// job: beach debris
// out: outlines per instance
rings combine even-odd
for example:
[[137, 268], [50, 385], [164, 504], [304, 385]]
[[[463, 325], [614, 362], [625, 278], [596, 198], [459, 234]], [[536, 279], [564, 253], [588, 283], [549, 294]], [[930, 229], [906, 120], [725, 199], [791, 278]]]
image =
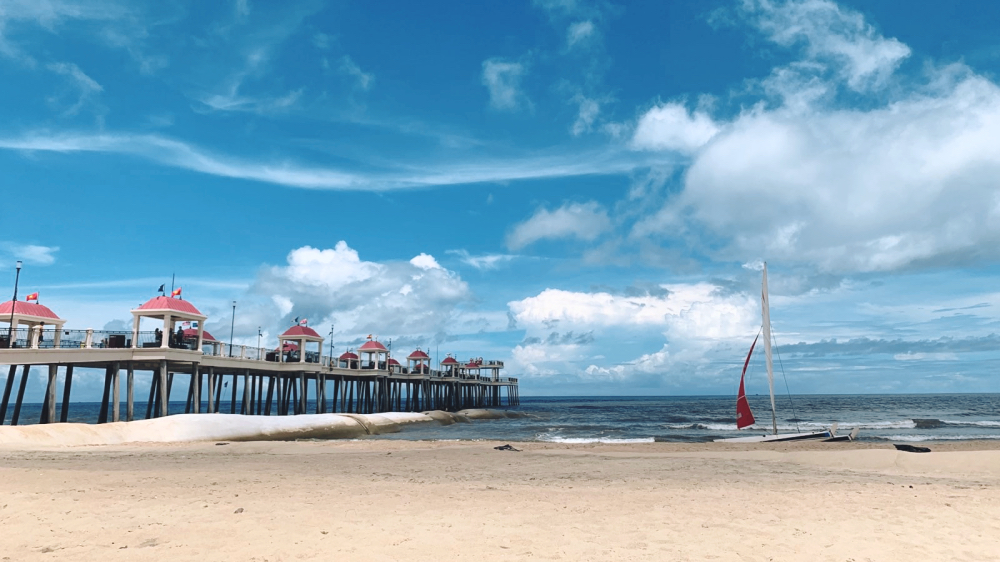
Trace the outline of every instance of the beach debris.
[[241, 508], [237, 508], [234, 512], [234, 514], [239, 514], [244, 512], [244, 508], [240, 507]]
[[508, 451], [520, 452], [520, 450], [513, 447], [509, 444], [504, 444], [506, 445], [498, 446], [494, 447], [495, 450]]
[[227, 445], [230, 443], [226, 442], [218, 442], [214, 444], [217, 446], [222, 446]]
[[927, 453], [931, 452], [931, 449], [926, 447], [922, 447], [904, 444], [894, 444], [894, 447], [898, 450], [906, 452], [921, 453]]

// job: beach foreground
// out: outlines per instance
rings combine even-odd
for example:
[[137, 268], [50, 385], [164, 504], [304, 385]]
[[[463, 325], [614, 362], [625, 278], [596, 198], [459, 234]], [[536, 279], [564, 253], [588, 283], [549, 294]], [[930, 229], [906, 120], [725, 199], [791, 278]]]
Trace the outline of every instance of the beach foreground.
[[35, 449], [12, 447], [0, 449], [3, 498], [0, 502], [0, 557], [4, 560], [506, 560], [549, 559], [582, 560], [1000, 560], [1000, 450], [991, 442], [931, 443], [931, 454], [901, 453], [882, 445], [793, 443], [766, 447], [693, 444], [580, 445], [513, 443], [521, 452], [494, 450], [499, 442], [333, 441], [155, 444]]

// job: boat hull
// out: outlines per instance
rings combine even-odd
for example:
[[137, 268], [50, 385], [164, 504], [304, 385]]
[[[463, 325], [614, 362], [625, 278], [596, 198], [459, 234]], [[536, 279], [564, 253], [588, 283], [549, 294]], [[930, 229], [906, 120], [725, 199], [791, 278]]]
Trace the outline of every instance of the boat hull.
[[791, 441], [814, 440], [829, 440], [835, 438], [835, 434], [825, 429], [824, 431], [789, 434], [765, 435], [758, 435], [734, 438], [717, 439], [713, 442], [746, 443], [780, 442]]

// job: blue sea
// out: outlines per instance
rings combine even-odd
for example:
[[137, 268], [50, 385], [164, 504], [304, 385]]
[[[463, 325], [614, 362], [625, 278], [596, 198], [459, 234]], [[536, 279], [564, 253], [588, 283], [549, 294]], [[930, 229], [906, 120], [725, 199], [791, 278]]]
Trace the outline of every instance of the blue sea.
[[[479, 421], [443, 426], [432, 424], [411, 426], [399, 433], [375, 437], [379, 439], [540, 441], [570, 443], [613, 442], [706, 442], [714, 439], [769, 431], [771, 424], [768, 396], [749, 396], [758, 423], [755, 428], [738, 432], [735, 428], [735, 400], [727, 396], [700, 397], [522, 397], [520, 406], [511, 410], [521, 413], [522, 417]], [[781, 398], [778, 402], [778, 427], [781, 432], [808, 431], [827, 427], [834, 422], [839, 422], [839, 434], [858, 426], [861, 440], [906, 441], [1000, 439], [1000, 394], [914, 394], [910, 395], [803, 395]], [[71, 403], [69, 421], [95, 424], [99, 411], [99, 403]], [[20, 424], [38, 423], [41, 404], [24, 404]], [[171, 413], [184, 413], [184, 402], [171, 402]], [[145, 417], [145, 405], [136, 403], [136, 418]], [[229, 403], [224, 401], [223, 408], [228, 409]]]

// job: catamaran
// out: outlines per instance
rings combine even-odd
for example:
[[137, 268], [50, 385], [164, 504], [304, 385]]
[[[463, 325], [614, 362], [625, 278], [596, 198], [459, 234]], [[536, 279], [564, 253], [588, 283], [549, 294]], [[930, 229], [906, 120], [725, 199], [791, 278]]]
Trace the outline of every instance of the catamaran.
[[[827, 430], [812, 432], [785, 434], [778, 434], [775, 402], [770, 321], [766, 262], [763, 269], [761, 300], [762, 304], [762, 328], [772, 416], [772, 434], [756, 435], [734, 438], [716, 439], [715, 442], [772, 442], [806, 440], [841, 441], [853, 440], [858, 434], [857, 427], [848, 435], [836, 436], [837, 424], [835, 423]], [[736, 422], [738, 430], [752, 426], [757, 422], [749, 406], [745, 391], [744, 379], [749, 362], [757, 342], [757, 337], [755, 337], [743, 366], [740, 381], [736, 406]]]

